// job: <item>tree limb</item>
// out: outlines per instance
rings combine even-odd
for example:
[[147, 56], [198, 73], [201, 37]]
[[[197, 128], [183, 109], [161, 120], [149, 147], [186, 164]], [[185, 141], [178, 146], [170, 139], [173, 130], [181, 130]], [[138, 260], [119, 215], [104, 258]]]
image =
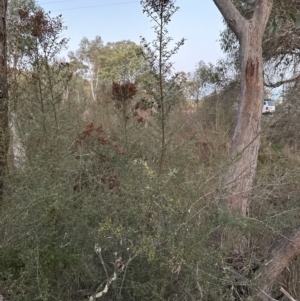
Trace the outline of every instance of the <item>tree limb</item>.
[[290, 79], [278, 81], [279, 82], [271, 83], [270, 82], [268, 83], [264, 82], [264, 84], [266, 87], [275, 88], [280, 86], [284, 84], [296, 82], [296, 81], [300, 80], [300, 75], [297, 76]]
[[231, 1], [232, 0], [213, 0], [215, 4], [225, 19], [225, 20], [230, 28], [235, 34], [239, 40], [241, 39], [243, 30], [245, 27], [247, 21], [240, 13], [235, 6]]
[[290, 301], [296, 301], [282, 286], [280, 290]]
[[[292, 232], [284, 237], [282, 237], [273, 244], [270, 249], [268, 253], [267, 261], [262, 271], [262, 291], [268, 293], [271, 291], [272, 285], [278, 276], [287, 266], [294, 256], [300, 253], [300, 225], [292, 230]], [[266, 297], [261, 294], [259, 297], [263, 300], [268, 301]]]
[[[283, 270], [290, 262], [294, 256], [300, 254], [300, 225], [295, 228], [287, 235], [283, 236], [272, 245], [268, 253], [267, 260], [264, 266], [260, 270], [262, 275], [255, 278], [260, 280], [259, 283], [252, 281], [229, 267], [225, 267], [224, 270], [227, 270], [244, 281], [249, 285], [251, 285], [259, 292], [258, 296], [261, 300], [266, 301], [277, 301], [276, 299], [272, 298], [270, 293], [272, 288], [272, 285], [276, 279]], [[281, 288], [281, 292], [291, 301], [295, 301], [287, 291]]]
[[272, 9], [273, 1], [274, 0], [256, 0], [255, 4], [255, 8], [252, 19], [253, 19], [253, 23], [255, 24], [256, 29], [260, 31], [262, 33], [264, 33], [269, 17], [271, 9]]
[[107, 282], [109, 278], [108, 273], [106, 267], [106, 266], [102, 257], [101, 250], [101, 248], [96, 244], [94, 248], [95, 251], [97, 255], [98, 255], [104, 270], [106, 275], [107, 280]]

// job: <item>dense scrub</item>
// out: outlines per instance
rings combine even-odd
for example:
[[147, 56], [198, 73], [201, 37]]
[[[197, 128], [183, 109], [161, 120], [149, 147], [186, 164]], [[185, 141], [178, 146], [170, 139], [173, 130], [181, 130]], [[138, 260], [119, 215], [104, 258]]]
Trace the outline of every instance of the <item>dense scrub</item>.
[[[238, 279], [228, 270], [223, 269], [225, 259], [228, 266], [241, 267], [238, 273], [251, 279], [262, 262], [269, 247], [276, 237], [296, 225], [299, 218], [299, 158], [295, 150], [284, 141], [284, 133], [280, 136], [275, 123], [281, 114], [264, 118], [263, 137], [259, 159], [259, 165], [250, 218], [246, 219], [229, 219], [218, 200], [218, 192], [220, 176], [226, 164], [230, 142], [230, 134], [234, 120], [235, 104], [226, 90], [222, 93], [204, 100], [198, 108], [183, 99], [176, 105], [169, 120], [169, 133], [172, 137], [167, 147], [164, 174], [158, 175], [159, 164], [155, 117], [150, 115], [142, 122], [138, 122], [133, 113], [128, 120], [127, 145], [125, 150], [124, 142], [123, 119], [113, 101], [84, 107], [70, 96], [70, 103], [60, 103], [57, 108], [57, 125], [54, 120], [52, 110], [45, 113], [42, 127], [30, 118], [19, 119], [19, 127], [25, 132], [22, 141], [27, 159], [22, 166], [11, 170], [7, 179], [5, 201], [1, 208], [0, 286], [2, 295], [8, 300], [83, 300], [96, 292], [97, 288], [117, 271], [117, 277], [102, 300], [232, 300], [232, 296], [243, 295], [243, 279]], [[251, 236], [251, 245], [242, 258], [227, 254], [235, 240], [219, 242], [218, 229], [220, 225], [236, 228]], [[292, 289], [295, 297], [299, 297], [299, 286], [294, 275], [298, 264], [294, 263], [290, 270], [286, 270], [282, 280], [286, 286]], [[101, 247], [100, 257], [95, 251], [95, 245]], [[91, 112], [88, 117], [84, 114], [87, 110]]]
[[[70, 54], [70, 62], [60, 61], [55, 57], [68, 41], [58, 38], [63, 27], [60, 18], [52, 19], [35, 6], [32, 11], [24, 10], [13, 16], [15, 24], [27, 31], [18, 57], [10, 53], [12, 64], [8, 74], [10, 93], [10, 122], [11, 136], [4, 200], [0, 207], [0, 295], [6, 300], [72, 301], [95, 300], [91, 296], [102, 291], [102, 300], [150, 301], [155, 300], [197, 300], [201, 301], [230, 300], [255, 300], [261, 268], [267, 263], [266, 256], [271, 243], [299, 224], [300, 163], [299, 150], [299, 90], [287, 87], [284, 104], [279, 105], [274, 116], [263, 116], [259, 161], [254, 188], [251, 193], [250, 215], [246, 217], [228, 215], [222, 196], [221, 178], [226, 169], [237, 108], [239, 89], [238, 76], [226, 77], [225, 62], [217, 68], [200, 64], [198, 72], [193, 78], [194, 82], [184, 73], [171, 75], [172, 63], [162, 67], [147, 59], [154, 59], [157, 43], [149, 44], [143, 39], [145, 50], [129, 41], [104, 44], [99, 36], [93, 40], [83, 39], [77, 52]], [[279, 290], [283, 285], [296, 299], [300, 299], [299, 258], [295, 259], [275, 283], [273, 294], [281, 300], [285, 300]], [[233, 247], [246, 237], [249, 242], [243, 253], [236, 253]], [[36, 29], [35, 21], [45, 25], [40, 32], [30, 32]], [[21, 45], [15, 36], [11, 41], [13, 50]], [[199, 91], [200, 87], [207, 90], [205, 97]], [[37, 44], [31, 44], [32, 33]]]

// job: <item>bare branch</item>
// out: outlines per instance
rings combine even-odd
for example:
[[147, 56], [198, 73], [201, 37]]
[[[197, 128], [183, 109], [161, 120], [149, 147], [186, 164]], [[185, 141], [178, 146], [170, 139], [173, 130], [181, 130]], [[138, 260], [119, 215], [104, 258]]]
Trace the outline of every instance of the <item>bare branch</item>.
[[270, 83], [263, 82], [266, 87], [275, 88], [280, 86], [284, 84], [296, 82], [296, 81], [300, 80], [300, 75], [299, 74], [298, 76], [291, 78], [287, 80], [283, 80], [273, 83], [268, 82]]
[[[101, 297], [108, 292], [108, 290], [112, 283], [117, 280], [118, 276], [125, 272], [126, 272], [127, 268], [132, 261], [137, 255], [137, 254], [129, 258], [125, 264], [122, 262], [122, 258], [121, 257], [117, 258], [117, 253], [115, 253], [114, 272], [109, 278], [108, 274], [107, 269], [101, 254], [101, 248], [96, 244], [94, 249], [96, 253], [99, 257], [106, 274], [107, 280], [100, 284], [98, 288], [97, 289], [95, 294], [89, 297], [89, 301], [95, 301], [96, 299]], [[99, 292], [100, 289], [104, 284], [106, 281], [106, 284], [103, 290]], [[123, 277], [122, 286], [123, 284], [124, 279]]]
[[273, 298], [268, 294], [264, 291], [259, 289], [260, 293], [262, 294], [267, 298], [269, 298], [265, 300], [272, 301], [278, 301], [278, 300]]
[[94, 249], [95, 249], [96, 254], [98, 255], [104, 270], [106, 275], [107, 280], [107, 282], [109, 278], [105, 263], [104, 263], [101, 252], [101, 248], [96, 244]]
[[296, 301], [282, 286], [280, 290], [290, 301]]

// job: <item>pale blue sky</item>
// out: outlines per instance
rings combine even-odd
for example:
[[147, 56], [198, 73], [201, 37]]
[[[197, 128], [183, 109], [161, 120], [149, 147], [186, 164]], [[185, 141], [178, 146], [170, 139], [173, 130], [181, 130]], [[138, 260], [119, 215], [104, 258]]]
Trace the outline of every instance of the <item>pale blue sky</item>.
[[[51, 11], [51, 15], [55, 15], [62, 14], [65, 24], [68, 28], [63, 35], [70, 38], [69, 45], [69, 50], [76, 50], [81, 39], [85, 36], [91, 40], [97, 35], [101, 36], [104, 43], [125, 40], [130, 40], [139, 44], [141, 35], [150, 41], [155, 37], [152, 28], [153, 24], [142, 12], [140, 1], [134, 0], [40, 0], [37, 2], [47, 11]], [[176, 71], [193, 71], [197, 62], [201, 60], [214, 63], [223, 55], [219, 45], [219, 34], [223, 27], [222, 18], [212, 0], [177, 0], [176, 3], [181, 9], [175, 14], [169, 26], [169, 32], [175, 42], [183, 38], [187, 39], [186, 43], [182, 47], [177, 55], [172, 58], [175, 63], [175, 67]]]

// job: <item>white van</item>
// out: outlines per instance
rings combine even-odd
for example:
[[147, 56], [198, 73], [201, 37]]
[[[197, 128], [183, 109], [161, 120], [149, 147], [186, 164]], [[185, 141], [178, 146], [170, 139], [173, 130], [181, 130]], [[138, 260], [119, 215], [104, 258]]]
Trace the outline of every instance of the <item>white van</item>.
[[275, 112], [275, 103], [270, 99], [265, 99], [263, 103], [262, 113], [265, 114], [270, 114]]

